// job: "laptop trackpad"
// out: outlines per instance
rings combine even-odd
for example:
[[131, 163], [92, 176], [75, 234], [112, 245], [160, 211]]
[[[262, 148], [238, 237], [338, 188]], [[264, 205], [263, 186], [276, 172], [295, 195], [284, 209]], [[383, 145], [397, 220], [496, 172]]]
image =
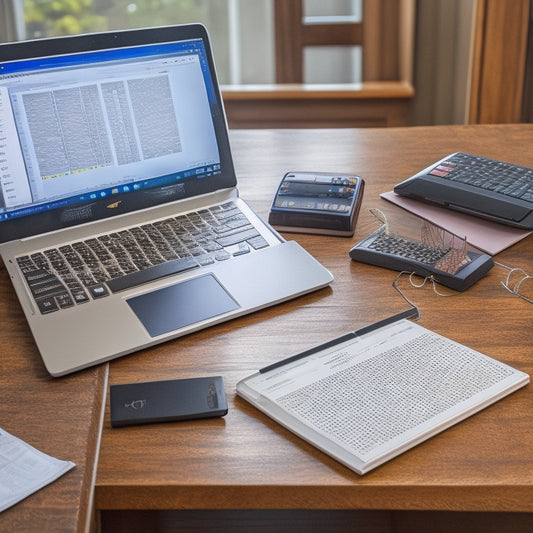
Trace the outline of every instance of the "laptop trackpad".
[[213, 275], [205, 275], [127, 299], [127, 302], [152, 337], [167, 333], [238, 308], [239, 306], [219, 283]]

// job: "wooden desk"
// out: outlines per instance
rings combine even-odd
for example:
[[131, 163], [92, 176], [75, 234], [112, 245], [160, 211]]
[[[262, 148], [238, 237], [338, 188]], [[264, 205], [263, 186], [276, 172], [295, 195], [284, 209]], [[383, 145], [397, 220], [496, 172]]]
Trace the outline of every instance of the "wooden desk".
[[[357, 173], [366, 179], [365, 197], [354, 238], [343, 238], [303, 235], [292, 236], [335, 274], [332, 287], [111, 363], [109, 384], [219, 374], [224, 377], [230, 411], [224, 419], [198, 421], [112, 430], [106, 410], [96, 486], [96, 505], [99, 510], [288, 510], [505, 511], [513, 515], [492, 514], [484, 522], [485, 530], [505, 524], [532, 525], [533, 499], [533, 394], [529, 386], [362, 477], [360, 477], [287, 431], [234, 395], [236, 382], [258, 368], [406, 308], [405, 303], [391, 285], [395, 272], [349, 261], [348, 252], [352, 245], [378, 227], [368, 209], [377, 206], [387, 213], [398, 208], [379, 198], [379, 194], [447, 153], [462, 150], [533, 166], [533, 125], [472, 126], [369, 130], [233, 131], [231, 137], [242, 196], [265, 218], [278, 182], [286, 170], [319, 170]], [[469, 290], [449, 297], [437, 296], [429, 285], [417, 290], [404, 283], [404, 290], [421, 309], [421, 324], [531, 374], [533, 370], [532, 342], [533, 306], [507, 292], [500, 284], [507, 272], [499, 266]], [[497, 260], [533, 272], [533, 236], [500, 254]], [[394, 531], [389, 514], [370, 514], [373, 530]], [[403, 524], [434, 525], [423, 513], [403, 515]], [[103, 522], [115, 530], [128, 513], [103, 513]], [[136, 513], [128, 531], [154, 516]], [[458, 514], [448, 513], [443, 524], [452, 525]]]
[[[162, 531], [180, 526], [244, 531], [259, 523], [271, 530], [337, 531], [358, 526], [358, 531], [448, 531], [452, 528], [471, 531], [522, 531], [533, 527], [533, 395], [527, 387], [362, 477], [295, 437], [235, 395], [236, 382], [259, 367], [404, 309], [405, 303], [391, 285], [395, 272], [351, 262], [347, 254], [352, 245], [377, 227], [367, 209], [377, 206], [388, 213], [399, 209], [378, 198], [380, 193], [447, 152], [465, 150], [533, 166], [533, 125], [391, 129], [272, 131], [233, 131], [231, 136], [242, 195], [265, 218], [275, 190], [285, 171], [301, 169], [359, 173], [366, 181], [365, 198], [354, 238], [293, 235], [336, 276], [332, 287], [109, 363], [110, 384], [217, 374], [224, 376], [230, 411], [223, 419], [111, 429], [106, 405], [94, 499], [103, 531]], [[2, 399], [0, 426], [48, 453], [75, 462], [79, 467], [0, 516], [0, 531], [83, 531], [90, 508], [91, 477], [97, 452], [100, 407], [106, 382], [107, 365], [55, 380], [46, 376], [5, 271], [0, 271], [1, 369]], [[429, 286], [419, 289], [402, 286], [422, 311], [421, 324], [532, 374], [533, 368], [531, 333], [533, 306], [506, 292], [499, 283], [507, 273], [497, 266], [469, 291], [448, 298], [437, 296]], [[533, 272], [533, 236], [499, 255], [498, 260]]]
[[45, 453], [60, 459], [74, 461], [76, 467], [51, 484], [0, 514], [0, 532], [82, 532], [88, 530], [93, 517], [93, 492], [107, 378], [108, 365], [104, 365], [60, 379], [51, 378], [43, 365], [6, 271], [3, 267], [0, 271], [0, 321], [2, 333], [0, 337], [0, 428], [13, 434]]

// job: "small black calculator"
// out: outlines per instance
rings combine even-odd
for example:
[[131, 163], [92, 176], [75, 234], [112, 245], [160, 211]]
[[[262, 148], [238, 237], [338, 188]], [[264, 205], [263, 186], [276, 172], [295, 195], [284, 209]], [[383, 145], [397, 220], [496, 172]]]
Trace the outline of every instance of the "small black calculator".
[[346, 236], [353, 235], [363, 195], [364, 181], [359, 176], [330, 173], [296, 172], [292, 171], [285, 174], [279, 186], [273, 202], [269, 216], [269, 223], [275, 228], [281, 231]]
[[464, 291], [480, 279], [495, 265], [489, 255], [464, 249], [444, 246], [431, 246], [418, 240], [388, 232], [382, 227], [354, 246], [349, 253], [352, 260], [400, 271], [404, 271], [433, 279], [443, 285], [459, 291]]

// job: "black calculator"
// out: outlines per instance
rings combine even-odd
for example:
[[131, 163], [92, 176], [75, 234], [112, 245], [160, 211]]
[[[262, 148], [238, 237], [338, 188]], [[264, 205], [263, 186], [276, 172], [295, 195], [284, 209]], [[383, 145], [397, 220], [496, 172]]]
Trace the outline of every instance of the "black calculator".
[[364, 180], [358, 176], [332, 173], [326, 173], [302, 172], [289, 172], [285, 174], [280, 184], [271, 207], [269, 215], [269, 223], [276, 229], [281, 231], [307, 233], [316, 233], [325, 235], [348, 236], [353, 235], [364, 191]]
[[350, 250], [349, 254], [352, 260], [383, 267], [398, 271], [406, 271], [426, 278], [430, 277], [440, 284], [459, 291], [464, 291], [484, 276], [494, 265], [493, 260], [489, 255], [459, 248], [440, 246], [431, 246], [420, 241], [394, 233], [389, 233], [382, 227], [358, 243]]

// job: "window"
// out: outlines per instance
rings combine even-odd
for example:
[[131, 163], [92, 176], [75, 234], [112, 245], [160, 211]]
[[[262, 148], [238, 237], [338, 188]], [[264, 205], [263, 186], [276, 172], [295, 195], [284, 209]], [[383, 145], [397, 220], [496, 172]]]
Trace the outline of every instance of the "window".
[[[276, 82], [275, 65], [275, 35], [280, 32], [274, 26], [274, 0], [11, 0], [23, 6], [23, 39], [29, 39], [110, 30], [193, 22], [201, 22], [207, 26], [214, 44], [214, 52], [222, 84], [256, 84]], [[305, 83], [348, 83], [361, 81], [361, 46], [306, 46], [303, 54]], [[362, 0], [303, 0], [302, 5], [302, 23], [319, 30], [325, 22], [347, 24], [361, 22]], [[282, 0], [286, 6], [300, 5], [300, 1]]]
[[[258, 83], [270, 83], [274, 81], [273, 21], [272, 0], [23, 0], [24, 40], [53, 36], [195, 22], [202, 22], [208, 29], [211, 36], [219, 77], [222, 84]], [[22, 0], [12, 0], [16, 3]]]
[[12, 40], [12, 28], [17, 27], [20, 39], [33, 39], [60, 35], [195, 22], [202, 22], [209, 31], [230, 127], [332, 127], [405, 125], [408, 104], [413, 95], [411, 80], [415, 0], [263, 0], [4, 0], [0, 5], [0, 38]]
[[335, 83], [357, 83], [362, 81], [362, 22], [363, 0], [332, 0], [328, 2], [317, 0], [289, 1], [275, 0], [277, 67], [277, 82], [296, 82], [312, 84]]

